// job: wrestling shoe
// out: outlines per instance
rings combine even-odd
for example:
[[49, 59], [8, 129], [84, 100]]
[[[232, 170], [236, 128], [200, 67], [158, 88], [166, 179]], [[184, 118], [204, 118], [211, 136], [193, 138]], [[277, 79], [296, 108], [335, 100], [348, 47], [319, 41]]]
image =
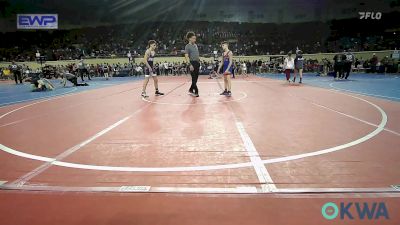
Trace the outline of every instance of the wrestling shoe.
[[164, 95], [164, 93], [161, 93], [161, 92], [157, 90], [155, 93], [156, 96]]
[[147, 92], [142, 92], [141, 96], [145, 98], [150, 97], [145, 93]]

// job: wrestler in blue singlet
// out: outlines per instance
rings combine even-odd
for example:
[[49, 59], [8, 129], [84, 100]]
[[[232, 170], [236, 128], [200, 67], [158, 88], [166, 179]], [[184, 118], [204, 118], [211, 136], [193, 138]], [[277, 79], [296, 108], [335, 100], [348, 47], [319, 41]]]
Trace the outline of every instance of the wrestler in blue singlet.
[[[225, 54], [224, 52], [223, 55], [223, 72], [224, 74], [229, 64], [229, 55], [230, 51], [229, 51]], [[233, 65], [231, 65], [228, 71], [231, 74], [233, 74]]]

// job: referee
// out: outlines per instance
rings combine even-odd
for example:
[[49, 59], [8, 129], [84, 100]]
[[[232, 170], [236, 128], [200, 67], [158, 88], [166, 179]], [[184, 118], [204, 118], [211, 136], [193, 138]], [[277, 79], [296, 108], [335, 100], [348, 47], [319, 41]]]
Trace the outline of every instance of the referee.
[[19, 66], [14, 62], [16, 61], [13, 61], [11, 66], [10, 67], [10, 68], [13, 73], [16, 85], [18, 85], [18, 81], [19, 81], [21, 85], [23, 83], [22, 80], [21, 70], [20, 66]]
[[187, 41], [188, 39], [188, 43], [185, 47], [185, 57], [186, 61], [190, 66], [190, 71], [192, 79], [192, 83], [190, 88], [189, 90], [189, 94], [195, 97], [199, 97], [199, 93], [197, 85], [197, 80], [198, 80], [200, 64], [199, 59], [199, 51], [197, 45], [195, 44], [196, 40], [196, 36], [194, 32], [188, 32], [186, 35]]
[[344, 63], [344, 72], [342, 78], [346, 79], [347, 80], [351, 72], [351, 69], [353, 62], [354, 64], [355, 58], [354, 54], [348, 51], [345, 51], [344, 54], [346, 57], [346, 59]]

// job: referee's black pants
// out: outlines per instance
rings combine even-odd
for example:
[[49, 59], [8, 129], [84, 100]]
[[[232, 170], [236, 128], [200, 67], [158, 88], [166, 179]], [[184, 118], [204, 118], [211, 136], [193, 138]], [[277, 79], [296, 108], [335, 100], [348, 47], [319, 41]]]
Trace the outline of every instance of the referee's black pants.
[[340, 63], [335, 63], [334, 66], [334, 78], [342, 78], [343, 74], [344, 70], [343, 72], [344, 68], [342, 67], [344, 67], [343, 63], [339, 62]]
[[345, 77], [343, 78], [348, 79], [349, 75], [350, 75], [352, 63], [350, 62], [346, 62], [344, 65], [344, 73], [342, 78]]
[[19, 80], [21, 85], [23, 83], [22, 80], [22, 76], [20, 71], [14, 71], [13, 73], [14, 75], [15, 83], [18, 84], [18, 80]]
[[84, 82], [84, 75], [87, 75], [89, 80], [91, 80], [90, 74], [89, 74], [87, 69], [78, 69], [78, 72], [81, 78], [82, 82]]
[[78, 69], [78, 73], [81, 78], [82, 82], [84, 82], [84, 70], [82, 69]]
[[191, 71], [192, 83], [190, 88], [189, 91], [190, 92], [197, 94], [199, 93], [198, 89], [197, 84], [199, 73], [200, 63], [197, 61], [190, 61], [191, 65], [195, 68], [193, 69], [195, 70]]
[[72, 83], [76, 86], [78, 86], [77, 78], [75, 77], [72, 78], [66, 79]]

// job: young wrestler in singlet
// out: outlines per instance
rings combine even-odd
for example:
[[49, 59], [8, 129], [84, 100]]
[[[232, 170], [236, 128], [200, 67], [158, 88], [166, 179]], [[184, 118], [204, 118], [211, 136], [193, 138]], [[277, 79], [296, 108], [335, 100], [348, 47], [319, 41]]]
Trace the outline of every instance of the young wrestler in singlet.
[[148, 47], [145, 53], [144, 57], [144, 61], [146, 66], [148, 70], [147, 74], [145, 75], [145, 79], [143, 85], [142, 93], [141, 96], [145, 98], [149, 96], [146, 93], [146, 88], [150, 78], [150, 76], [153, 77], [155, 89], [155, 96], [164, 95], [164, 93], [161, 93], [158, 89], [158, 82], [157, 75], [153, 69], [154, 64], [155, 50], [157, 46], [157, 45], [156, 41], [152, 40], [151, 39], [148, 43]]
[[225, 95], [229, 97], [231, 96], [231, 77], [233, 73], [233, 55], [232, 51], [229, 50], [229, 47], [228, 42], [222, 42], [221, 46], [223, 50], [221, 61], [218, 71], [220, 71], [221, 67], [223, 68], [224, 84], [224, 88], [225, 88], [224, 92], [221, 93], [221, 95]]

